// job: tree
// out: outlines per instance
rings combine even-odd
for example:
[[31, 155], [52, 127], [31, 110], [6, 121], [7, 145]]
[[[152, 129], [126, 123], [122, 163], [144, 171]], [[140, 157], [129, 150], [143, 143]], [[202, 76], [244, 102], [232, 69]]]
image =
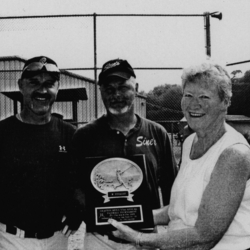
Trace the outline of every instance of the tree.
[[163, 96], [161, 95], [166, 92], [169, 88], [171, 88], [172, 85], [168, 84], [163, 84], [165, 85], [161, 85], [154, 87], [154, 89], [147, 94], [152, 95], [154, 96], [157, 97]]
[[231, 101], [231, 105], [228, 110], [228, 114], [235, 115], [243, 115], [250, 116], [250, 105], [249, 101], [250, 93], [250, 70], [246, 71], [243, 77], [237, 79], [233, 78], [232, 90], [233, 94]]
[[180, 85], [173, 85], [165, 91], [160, 98], [161, 100], [162, 106], [167, 107], [176, 111], [181, 111], [181, 103], [182, 93], [182, 89]]
[[236, 75], [236, 74], [241, 73], [243, 72], [240, 70], [235, 70], [230, 73], [233, 75], [232, 79], [234, 79]]
[[181, 103], [182, 91], [181, 86], [177, 85], [164, 84], [156, 87], [148, 93], [147, 98], [147, 117], [150, 119], [158, 121], [175, 120], [180, 120], [183, 116], [181, 109]]

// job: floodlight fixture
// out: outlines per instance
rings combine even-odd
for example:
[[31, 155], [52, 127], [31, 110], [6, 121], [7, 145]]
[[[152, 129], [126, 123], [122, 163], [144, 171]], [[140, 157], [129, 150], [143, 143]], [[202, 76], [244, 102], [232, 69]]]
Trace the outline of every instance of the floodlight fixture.
[[216, 18], [220, 20], [222, 19], [222, 13], [217, 11], [217, 12], [210, 13], [208, 12], [204, 12], [204, 18], [205, 38], [205, 42], [206, 54], [208, 58], [208, 60], [211, 56], [211, 43], [210, 26], [210, 16], [214, 18]]

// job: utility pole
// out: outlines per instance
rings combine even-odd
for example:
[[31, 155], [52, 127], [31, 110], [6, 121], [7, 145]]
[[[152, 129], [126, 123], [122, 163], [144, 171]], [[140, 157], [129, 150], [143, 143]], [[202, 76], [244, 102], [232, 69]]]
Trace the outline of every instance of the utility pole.
[[204, 12], [204, 21], [205, 37], [205, 45], [207, 58], [208, 60], [211, 56], [211, 41], [210, 24], [210, 14], [211, 16], [211, 17], [218, 18], [220, 21], [222, 18], [222, 13], [220, 12], [215, 12], [211, 13], [207, 12]]

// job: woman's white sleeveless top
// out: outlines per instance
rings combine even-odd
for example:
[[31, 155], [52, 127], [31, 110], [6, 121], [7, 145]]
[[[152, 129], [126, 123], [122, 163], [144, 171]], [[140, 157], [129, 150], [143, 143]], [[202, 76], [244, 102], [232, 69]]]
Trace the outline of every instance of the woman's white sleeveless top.
[[[234, 144], [243, 144], [248, 145], [248, 144], [244, 137], [232, 127], [226, 124], [226, 128], [227, 132], [201, 157], [195, 160], [190, 159], [190, 153], [195, 133], [189, 136], [184, 142], [183, 149], [182, 163], [178, 174], [172, 188], [169, 210], [169, 216], [171, 220], [169, 224], [169, 229], [172, 230], [194, 227], [198, 216], [198, 210], [204, 190], [210, 180], [210, 177], [217, 161], [223, 150]], [[227, 231], [220, 241], [213, 249], [219, 250], [220, 249], [226, 250], [227, 249], [240, 250], [245, 249], [250, 247], [250, 180], [248, 180], [243, 198], [235, 217]]]

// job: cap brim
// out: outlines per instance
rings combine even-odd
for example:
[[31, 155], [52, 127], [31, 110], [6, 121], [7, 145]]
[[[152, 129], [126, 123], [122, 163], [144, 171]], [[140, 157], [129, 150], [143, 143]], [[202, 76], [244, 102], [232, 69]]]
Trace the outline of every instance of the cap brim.
[[111, 76], [115, 76], [128, 80], [131, 76], [132, 75], [126, 72], [114, 72], [112, 73], [107, 75], [105, 78], [107, 78]]

